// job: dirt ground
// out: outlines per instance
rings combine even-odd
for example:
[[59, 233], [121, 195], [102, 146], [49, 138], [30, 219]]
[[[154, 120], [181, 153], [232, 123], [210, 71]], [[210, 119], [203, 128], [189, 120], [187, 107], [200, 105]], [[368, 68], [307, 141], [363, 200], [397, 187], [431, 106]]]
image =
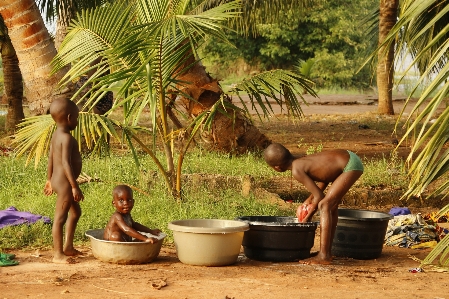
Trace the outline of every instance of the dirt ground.
[[[304, 265], [294, 262], [277, 263], [256, 261], [246, 258], [242, 252], [234, 265], [223, 267], [202, 267], [183, 264], [177, 259], [175, 247], [165, 243], [156, 261], [141, 265], [120, 265], [104, 263], [94, 258], [89, 247], [79, 248], [84, 254], [72, 265], [51, 264], [51, 252], [46, 250], [36, 251], [14, 251], [20, 264], [13, 267], [0, 267], [0, 298], [137, 298], [192, 299], [196, 298], [219, 299], [298, 298], [416, 298], [449, 299], [449, 285], [448, 274], [428, 271], [415, 273], [408, 271], [420, 265], [412, 256], [422, 259], [429, 253], [429, 249], [416, 250], [393, 247], [384, 247], [380, 258], [372, 260], [359, 260], [337, 257], [330, 266]], [[389, 155], [394, 146], [392, 139], [400, 138], [384, 127], [366, 119], [389, 119], [394, 122], [394, 117], [376, 117], [375, 97], [326, 96], [318, 100], [308, 99], [310, 106], [304, 108], [305, 117], [304, 121], [294, 123], [283, 118], [260, 124], [260, 129], [273, 140], [284, 144], [293, 151], [303, 152], [310, 146], [321, 146], [325, 148], [347, 148], [366, 158]], [[430, 208], [422, 207], [411, 208], [413, 213], [435, 211], [436, 207]], [[394, 105], [397, 113], [401, 108], [404, 102], [397, 98]], [[313, 251], [319, 250], [319, 234], [317, 230]], [[392, 207], [391, 203], [375, 208], [386, 211]], [[401, 157], [407, 155], [407, 146], [399, 149]]]

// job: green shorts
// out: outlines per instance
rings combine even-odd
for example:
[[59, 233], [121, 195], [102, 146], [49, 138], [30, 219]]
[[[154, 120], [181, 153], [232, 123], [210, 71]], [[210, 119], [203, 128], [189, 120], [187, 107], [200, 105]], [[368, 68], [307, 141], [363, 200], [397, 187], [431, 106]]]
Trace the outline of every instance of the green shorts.
[[350, 156], [349, 160], [343, 171], [343, 172], [347, 172], [355, 170], [362, 171], [363, 173], [364, 169], [361, 159], [354, 153], [348, 150], [348, 152]]

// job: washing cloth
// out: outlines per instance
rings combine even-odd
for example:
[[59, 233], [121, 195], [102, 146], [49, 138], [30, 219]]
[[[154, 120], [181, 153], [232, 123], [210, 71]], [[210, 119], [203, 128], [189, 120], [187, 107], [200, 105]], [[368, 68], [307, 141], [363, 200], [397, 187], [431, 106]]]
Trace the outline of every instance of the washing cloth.
[[405, 215], [409, 215], [412, 214], [408, 207], [394, 207], [390, 209], [389, 214], [393, 216]]
[[394, 216], [394, 218], [389, 221], [385, 238], [385, 245], [390, 246], [395, 246], [408, 248], [411, 247], [419, 248], [418, 244], [433, 241], [433, 240], [438, 241], [438, 235], [436, 227], [432, 225], [428, 225], [420, 214], [411, 214], [409, 215], [404, 215]]
[[15, 207], [11, 206], [5, 210], [0, 210], [0, 229], [7, 226], [17, 225], [24, 224], [29, 224], [34, 223], [40, 220], [44, 221], [44, 223], [51, 223], [50, 218], [45, 216], [37, 215], [27, 212], [22, 212], [18, 211]]
[[19, 262], [14, 260], [15, 256], [14, 254], [0, 253], [0, 267], [5, 266], [11, 266], [18, 265], [19, 263]]
[[364, 168], [361, 159], [354, 153], [348, 150], [350, 157], [347, 164], [344, 169], [343, 172], [347, 172], [355, 170], [364, 171]]

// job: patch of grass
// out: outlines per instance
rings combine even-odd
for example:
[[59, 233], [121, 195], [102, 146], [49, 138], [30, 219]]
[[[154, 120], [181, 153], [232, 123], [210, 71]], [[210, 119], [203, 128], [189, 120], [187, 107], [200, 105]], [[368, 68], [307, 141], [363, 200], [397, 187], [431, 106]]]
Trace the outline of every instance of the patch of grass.
[[[246, 215], [285, 215], [285, 211], [280, 209], [277, 205], [262, 202], [251, 196], [247, 197], [241, 196], [241, 190], [227, 189], [215, 190], [205, 187], [194, 190], [187, 189], [184, 194], [184, 202], [178, 203], [167, 194], [164, 182], [155, 175], [156, 168], [148, 157], [142, 157], [142, 166], [140, 170], [136, 168], [131, 155], [115, 156], [101, 159], [87, 158], [83, 159], [83, 172], [101, 181], [81, 184], [85, 199], [81, 204], [82, 214], [76, 230], [75, 243], [83, 243], [89, 241], [83, 234], [90, 229], [104, 228], [114, 210], [112, 204], [112, 188], [119, 183], [128, 184], [145, 192], [133, 191], [136, 203], [132, 213], [134, 220], [153, 228], [159, 228], [168, 234], [167, 242], [172, 242], [172, 235], [166, 226], [170, 221], [180, 219], [203, 218], [231, 219]], [[48, 197], [42, 193], [46, 178], [46, 161], [41, 162], [35, 170], [32, 166], [25, 167], [25, 158], [0, 157], [0, 211], [14, 205], [19, 211], [25, 211], [53, 218], [56, 195]], [[264, 163], [261, 158], [251, 154], [236, 158], [199, 151], [193, 151], [186, 156], [185, 173], [207, 173], [237, 176], [248, 174], [255, 177], [276, 175]], [[51, 225], [39, 224], [15, 226], [0, 230], [0, 249], [31, 247], [43, 247], [52, 246]]]
[[[86, 199], [81, 203], [82, 213], [75, 235], [75, 243], [80, 244], [88, 242], [84, 234], [89, 229], [104, 228], [114, 210], [112, 204], [112, 190], [116, 184], [123, 183], [134, 187], [135, 206], [132, 212], [133, 218], [137, 221], [152, 228], [158, 228], [168, 234], [166, 242], [173, 243], [172, 234], [167, 227], [170, 221], [182, 219], [203, 218], [232, 219], [247, 215], [294, 215], [293, 211], [283, 209], [276, 204], [260, 201], [252, 195], [244, 197], [240, 191], [231, 187], [215, 188], [204, 185], [195, 188], [185, 187], [183, 195], [184, 200], [179, 203], [167, 194], [165, 185], [151, 159], [146, 156], [141, 157], [141, 169], [136, 168], [131, 154], [119, 155], [115, 154], [107, 158], [83, 158], [83, 172], [100, 181], [80, 184]], [[19, 211], [25, 211], [53, 218], [56, 195], [48, 197], [42, 193], [46, 177], [46, 161], [41, 161], [36, 169], [31, 166], [25, 167], [25, 158], [0, 157], [0, 211], [14, 205]], [[236, 176], [251, 175], [256, 181], [279, 177], [290, 177], [290, 172], [278, 173], [269, 168], [259, 154], [248, 154], [238, 157], [222, 154], [212, 153], [195, 149], [186, 155], [183, 171], [186, 174], [198, 173]], [[402, 172], [402, 162], [396, 157], [392, 156], [377, 160], [365, 161], [365, 173], [356, 185], [369, 188], [381, 186], [404, 189], [407, 184], [406, 176]], [[36, 224], [8, 227], [0, 230], [0, 250], [11, 248], [52, 247], [51, 225], [40, 223]]]
[[359, 181], [359, 185], [369, 188], [389, 188], [406, 190], [408, 183], [407, 175], [405, 171], [403, 161], [396, 154], [392, 153], [389, 157], [384, 156], [380, 159], [371, 159], [367, 161], [364, 161], [364, 166], [365, 170], [362, 176]]

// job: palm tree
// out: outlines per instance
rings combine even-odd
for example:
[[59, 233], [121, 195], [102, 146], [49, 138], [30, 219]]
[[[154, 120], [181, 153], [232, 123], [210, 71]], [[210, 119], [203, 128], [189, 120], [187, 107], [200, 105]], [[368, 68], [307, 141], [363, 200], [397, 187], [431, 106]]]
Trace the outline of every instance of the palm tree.
[[[96, 70], [85, 84], [93, 84], [93, 94], [85, 103], [86, 110], [91, 111], [98, 99], [106, 92], [116, 90], [115, 106], [103, 116], [81, 113], [80, 122], [75, 134], [79, 139], [82, 133], [88, 145], [96, 145], [107, 133], [118, 138], [115, 128], [119, 127], [134, 153], [136, 143], [151, 156], [164, 177], [169, 191], [179, 198], [181, 190], [181, 168], [184, 155], [195, 134], [200, 131], [212, 137], [214, 147], [220, 146], [227, 150], [249, 144], [263, 146], [264, 136], [253, 129], [251, 121], [221, 90], [217, 82], [209, 76], [199, 62], [195, 52], [206, 36], [214, 36], [226, 41], [224, 30], [226, 21], [239, 17], [240, 2], [230, 2], [206, 9], [204, 5], [192, 6], [189, 0], [175, 2], [168, 0], [151, 1], [139, 0], [130, 5], [123, 1], [85, 11], [74, 20], [54, 62], [55, 72], [69, 65], [73, 65], [61, 81], [63, 85], [84, 74]], [[272, 97], [280, 103], [286, 103], [294, 115], [299, 115], [301, 111], [296, 95], [304, 88], [313, 94], [308, 81], [293, 73], [279, 70], [260, 74], [239, 84], [234, 91], [238, 96], [242, 92], [248, 93], [253, 101], [258, 101], [262, 108], [261, 115], [267, 115], [272, 110], [267, 98]], [[49, 135], [53, 124], [47, 115], [27, 120], [17, 135], [19, 155], [31, 148], [31, 155], [36, 155], [36, 163], [48, 146]], [[138, 120], [145, 109], [149, 109], [152, 122], [152, 129], [138, 127]], [[156, 137], [162, 146], [166, 160], [163, 164], [156, 156]], [[111, 121], [106, 117], [114, 111], [123, 111], [123, 122]], [[138, 133], [152, 133], [152, 145], [145, 144]], [[110, 69], [108, 76], [103, 74]], [[92, 65], [97, 59], [99, 63]]]
[[394, 40], [390, 40], [389, 43], [384, 43], [385, 39], [388, 35], [391, 29], [396, 24], [399, 0], [380, 0], [379, 15], [379, 42], [380, 48], [378, 52], [377, 73], [378, 101], [378, 108], [377, 110], [379, 114], [383, 114], [394, 115], [394, 112], [392, 100], [393, 79], [394, 71], [394, 51], [395, 45]]
[[4, 97], [8, 106], [8, 112], [6, 118], [5, 129], [9, 132], [13, 132], [17, 124], [25, 118], [22, 104], [23, 98], [23, 89], [22, 76], [20, 71], [18, 58], [9, 38], [7, 30], [2, 18], [0, 16], [0, 48], [3, 66], [4, 86]]
[[[421, 197], [429, 185], [439, 180], [438, 185], [430, 196], [435, 195], [447, 196], [449, 182], [445, 176], [449, 168], [449, 150], [447, 146], [449, 139], [449, 107], [446, 102], [449, 91], [449, 68], [447, 47], [449, 43], [449, 2], [441, 0], [423, 0], [419, 1], [402, 0], [398, 22], [391, 30], [385, 40], [385, 44], [391, 43], [397, 38], [397, 56], [404, 52], [408, 53], [413, 57], [413, 61], [409, 68], [415, 66], [421, 71], [421, 76], [412, 93], [425, 82], [430, 79], [428, 86], [423, 92], [407, 118], [407, 130], [400, 143], [412, 138], [414, 142], [407, 160], [409, 167], [410, 185], [403, 198], [414, 196]], [[439, 265], [448, 268], [449, 262], [447, 255], [449, 248], [449, 236], [445, 236], [422, 263], [422, 265], [430, 264], [440, 256]], [[439, 211], [439, 216], [449, 213], [449, 204]], [[437, 109], [443, 107], [443, 112], [439, 113]], [[405, 104], [409, 104], [410, 97]]]
[[[25, 92], [27, 98], [30, 111], [33, 114], [41, 114], [46, 112], [54, 96], [58, 94], [57, 88], [62, 74], [57, 74], [51, 75], [51, 61], [57, 53], [52, 40], [49, 34], [34, 0], [0, 0], [0, 14], [8, 28], [8, 33], [12, 44], [19, 60], [19, 66], [23, 77]], [[30, 26], [24, 26], [24, 22], [33, 24]]]

